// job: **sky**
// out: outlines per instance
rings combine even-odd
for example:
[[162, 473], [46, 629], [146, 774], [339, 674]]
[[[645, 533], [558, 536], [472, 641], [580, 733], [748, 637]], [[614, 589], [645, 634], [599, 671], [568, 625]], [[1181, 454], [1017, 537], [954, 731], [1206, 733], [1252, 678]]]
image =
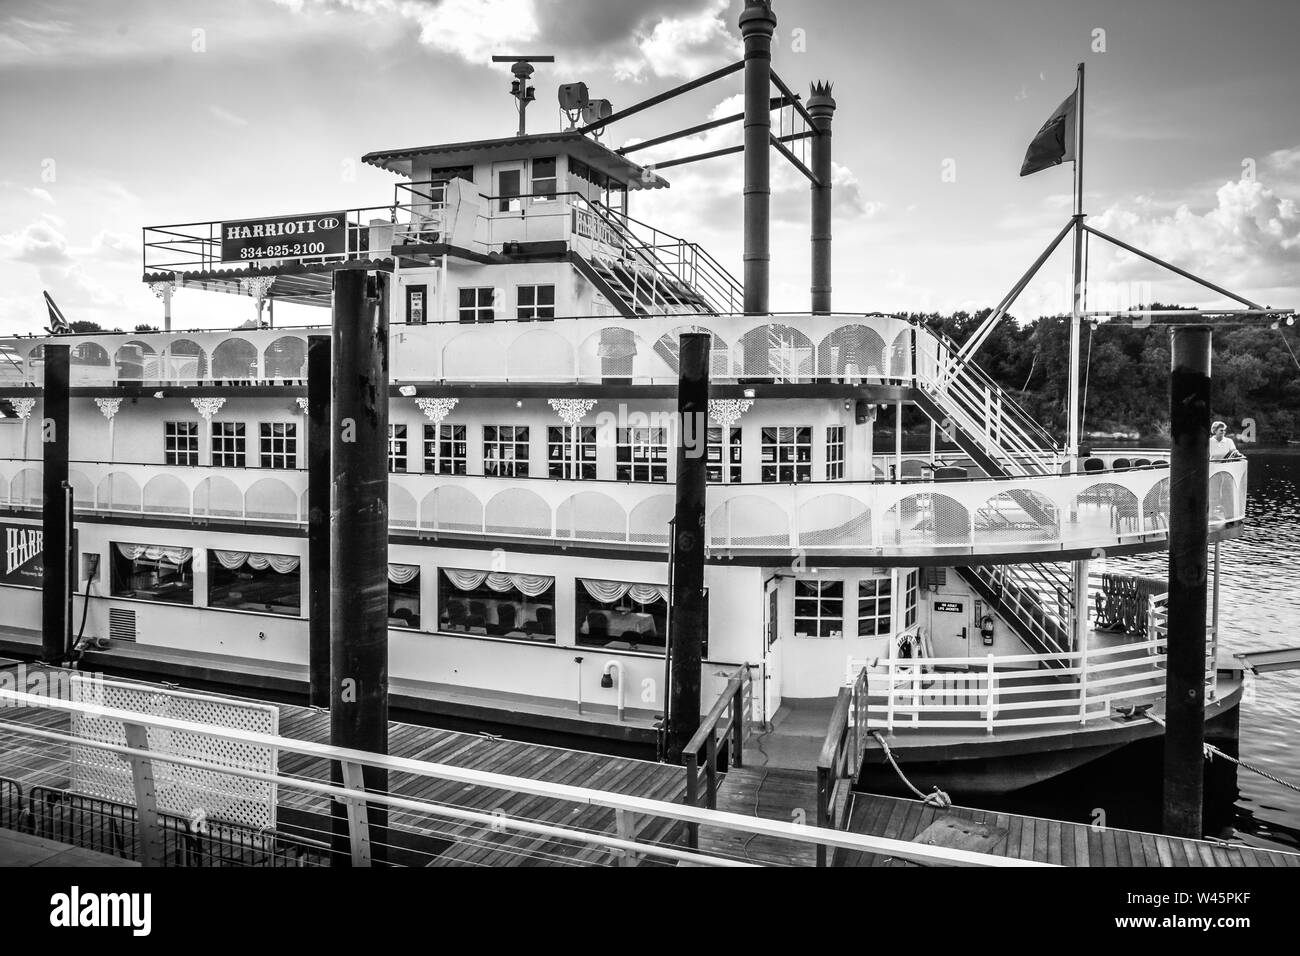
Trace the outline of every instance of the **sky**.
[[[370, 150], [512, 135], [516, 124], [507, 71], [492, 54], [550, 53], [557, 62], [539, 66], [529, 131], [560, 129], [557, 84], [578, 80], [619, 109], [740, 58], [737, 0], [16, 0], [0, 0], [0, 334], [37, 332], [47, 323], [40, 292], [49, 289], [67, 316], [121, 328], [161, 323], [161, 304], [141, 281], [141, 227], [389, 204], [397, 177], [358, 162]], [[774, 69], [798, 92], [815, 79], [834, 82], [834, 306], [843, 311], [949, 311], [995, 306], [1071, 215], [1071, 166], [1019, 178], [1020, 161], [1035, 132], [1074, 87], [1076, 63], [1086, 63], [1084, 198], [1090, 222], [1098, 228], [1269, 306], [1300, 309], [1300, 58], [1300, 4], [1292, 0], [855, 0], [778, 0]], [[742, 211], [740, 159], [734, 156], [664, 170], [671, 189], [632, 194], [632, 215], [703, 245], [739, 276]], [[809, 300], [808, 183], [773, 153], [772, 308], [805, 310]], [[1094, 305], [1114, 308], [1151, 300], [1217, 308], [1230, 302], [1093, 241], [1089, 270]], [[740, 111], [738, 74], [614, 125], [604, 139], [615, 147]], [[254, 316], [250, 299], [184, 289], [172, 301], [175, 328], [228, 328]], [[1012, 309], [1024, 318], [1068, 309], [1070, 263], [1066, 242]], [[634, 155], [659, 161], [741, 142], [739, 124]], [[287, 307], [275, 317], [282, 324], [324, 321], [321, 310]]]

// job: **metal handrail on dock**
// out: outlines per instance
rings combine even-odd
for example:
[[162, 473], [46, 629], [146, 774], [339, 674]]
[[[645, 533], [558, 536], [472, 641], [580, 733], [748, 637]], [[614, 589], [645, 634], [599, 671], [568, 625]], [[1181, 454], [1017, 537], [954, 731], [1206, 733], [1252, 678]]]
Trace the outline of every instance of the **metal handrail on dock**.
[[[743, 664], [733, 674], [683, 752], [683, 763], [686, 769], [686, 803], [690, 806], [702, 806], [712, 810], [717, 808], [720, 739], [729, 743], [729, 766], [743, 767], [743, 746], [748, 737], [753, 704], [753, 683], [750, 664]], [[692, 824], [688, 826], [688, 842], [693, 849], [698, 847], [698, 825]], [[704, 803], [699, 792], [701, 751], [703, 753], [705, 782]]]
[[[845, 830], [852, 803], [852, 793], [860, 770], [867, 737], [867, 709], [865, 705], [868, 671], [864, 666], [858, 672], [853, 684], [840, 688], [817, 766], [817, 827]], [[826, 866], [828, 862], [827, 848], [819, 845], [817, 849], [817, 866]]]
[[[512, 832], [532, 836], [539, 845], [549, 840], [581, 845], [586, 853], [627, 866], [646, 861], [680, 865], [745, 866], [746, 861], [702, 854], [670, 843], [639, 841], [638, 818], [656, 818], [697, 827], [701, 825], [817, 846], [868, 853], [881, 853], [926, 864], [990, 866], [1023, 865], [1000, 857], [759, 818], [666, 801], [362, 751], [235, 728], [169, 718], [0, 688], [0, 702], [21, 709], [53, 710], [122, 724], [128, 743], [111, 743], [11, 719], [0, 720], [10, 751], [16, 742], [49, 742], [88, 748], [123, 759], [137, 781], [150, 781], [158, 765], [275, 784], [280, 789], [302, 791], [321, 801], [343, 803], [347, 809], [349, 859], [354, 866], [371, 864], [371, 830], [367, 809], [387, 809], [390, 822], [381, 832], [403, 829], [416, 833], [446, 829], [446, 820], [464, 829], [453, 839], [474, 840], [473, 834]], [[545, 804], [536, 817], [522, 817], [439, 801], [364, 789], [362, 767], [460, 785], [462, 789], [481, 789], [536, 796]], [[281, 771], [268, 772], [213, 759], [207, 749], [202, 756], [160, 750], [151, 745], [150, 730], [157, 736], [228, 744], [273, 749], [283, 759], [288, 755], [335, 762], [343, 769], [341, 785]], [[154, 786], [137, 787], [136, 800], [145, 865], [161, 865], [164, 859]], [[613, 811], [614, 832], [566, 824], [558, 809], [567, 803]]]

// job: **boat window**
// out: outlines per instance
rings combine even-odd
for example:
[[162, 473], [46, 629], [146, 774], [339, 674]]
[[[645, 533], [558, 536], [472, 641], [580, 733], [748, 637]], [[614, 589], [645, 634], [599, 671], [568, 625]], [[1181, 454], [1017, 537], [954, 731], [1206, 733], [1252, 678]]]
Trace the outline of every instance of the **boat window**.
[[164, 422], [165, 438], [165, 464], [177, 466], [198, 466], [198, 423], [193, 421], [183, 422]]
[[533, 159], [531, 163], [532, 183], [532, 197], [534, 202], [542, 202], [554, 200], [556, 191], [556, 157], [551, 157]]
[[244, 422], [212, 422], [212, 467], [241, 468], [246, 467], [246, 427]]
[[[738, 483], [742, 481], [742, 429], [738, 425], [725, 429], [718, 427], [711, 427], [707, 429], [706, 465], [707, 481], [711, 483]], [[723, 441], [724, 430], [728, 440]]]
[[665, 647], [667, 627], [667, 586], [578, 578], [575, 593], [577, 645], [603, 648], [614, 650], [661, 652]]
[[845, 427], [841, 425], [827, 427], [826, 466], [826, 480], [844, 479], [845, 471]]
[[460, 322], [468, 324], [477, 323], [489, 323], [494, 321], [495, 313], [494, 307], [496, 295], [496, 290], [492, 287], [475, 287], [473, 288], [461, 288], [458, 293], [459, 299], [458, 317]]
[[262, 469], [297, 469], [297, 449], [296, 422], [268, 422], [260, 424], [260, 460]]
[[407, 446], [407, 426], [403, 424], [390, 424], [388, 428], [388, 471], [396, 473], [405, 473], [407, 469]]
[[110, 548], [111, 593], [116, 597], [189, 605], [193, 605], [193, 565], [191, 548], [121, 543], [113, 543]]
[[782, 483], [810, 481], [812, 476], [811, 466], [812, 452], [812, 428], [808, 426], [785, 426], [781, 427], [763, 427], [761, 438], [761, 480], [766, 483]]
[[548, 455], [548, 477], [558, 479], [585, 479], [592, 480], [596, 478], [596, 426], [549, 426], [547, 435]]
[[208, 553], [209, 606], [299, 617], [301, 609], [301, 559], [296, 556], [211, 549]]
[[522, 285], [518, 287], [517, 298], [517, 319], [521, 321], [544, 320], [553, 320], [555, 316], [555, 286], [549, 285]]
[[868, 578], [859, 581], [858, 598], [858, 637], [889, 634], [891, 630], [892, 596], [892, 576]]
[[844, 581], [796, 580], [794, 584], [794, 620], [796, 637], [817, 638], [838, 638], [842, 636], [844, 615]]
[[918, 587], [918, 572], [914, 570], [908, 573], [905, 580], [904, 611], [904, 628], [910, 627], [916, 623], [917, 619]]
[[663, 482], [668, 481], [668, 467], [669, 449], [666, 428], [635, 427], [617, 429], [616, 466], [616, 479], [622, 481]]
[[521, 178], [522, 170], [518, 169], [507, 169], [498, 171], [498, 207], [500, 212], [516, 211], [520, 209]]
[[388, 564], [388, 622], [390, 627], [419, 629], [420, 625], [420, 570], [418, 566], [399, 564]]
[[528, 639], [549, 643], [555, 643], [554, 578], [545, 576], [444, 568], [439, 575], [439, 630], [446, 632], [476, 634]]
[[493, 477], [527, 477], [529, 472], [529, 426], [507, 425], [487, 426], [483, 426], [483, 444], [484, 474]]
[[424, 470], [429, 473], [463, 475], [467, 473], [467, 429], [465, 425], [441, 423], [424, 425]]

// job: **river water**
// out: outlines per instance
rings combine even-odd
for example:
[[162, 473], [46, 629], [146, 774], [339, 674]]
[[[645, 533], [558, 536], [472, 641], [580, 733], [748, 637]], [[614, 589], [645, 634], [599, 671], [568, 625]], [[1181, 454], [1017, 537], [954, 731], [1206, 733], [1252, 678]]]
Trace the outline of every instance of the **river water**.
[[[1220, 661], [1236, 652], [1300, 646], [1300, 448], [1248, 449], [1249, 464], [1247, 528], [1241, 536], [1221, 545], [1220, 624]], [[1159, 830], [1161, 753], [1159, 742], [1141, 743], [1048, 783], [986, 804], [1005, 810], [1087, 822], [1104, 809], [1109, 826]], [[1208, 834], [1281, 849], [1300, 850], [1300, 794], [1242, 768], [1233, 787], [1231, 767], [1220, 760], [1208, 772], [1205, 824]], [[1256, 680], [1254, 701], [1241, 708], [1239, 758], [1280, 778], [1300, 786], [1300, 674], [1300, 670], [1263, 674]], [[1168, 555], [1162, 554], [1110, 561], [1109, 568], [1165, 576]]]

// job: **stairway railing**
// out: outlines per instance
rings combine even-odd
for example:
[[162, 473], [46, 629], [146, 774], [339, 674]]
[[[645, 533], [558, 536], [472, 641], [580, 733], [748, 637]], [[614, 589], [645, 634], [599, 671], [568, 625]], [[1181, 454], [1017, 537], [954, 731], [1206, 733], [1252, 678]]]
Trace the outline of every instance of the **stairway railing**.
[[1050, 653], [1069, 650], [1075, 612], [1072, 581], [1064, 572], [1048, 564], [1024, 564], [986, 565], [970, 566], [970, 570], [996, 599], [995, 608], [1013, 623], [1027, 643], [1041, 652]]

